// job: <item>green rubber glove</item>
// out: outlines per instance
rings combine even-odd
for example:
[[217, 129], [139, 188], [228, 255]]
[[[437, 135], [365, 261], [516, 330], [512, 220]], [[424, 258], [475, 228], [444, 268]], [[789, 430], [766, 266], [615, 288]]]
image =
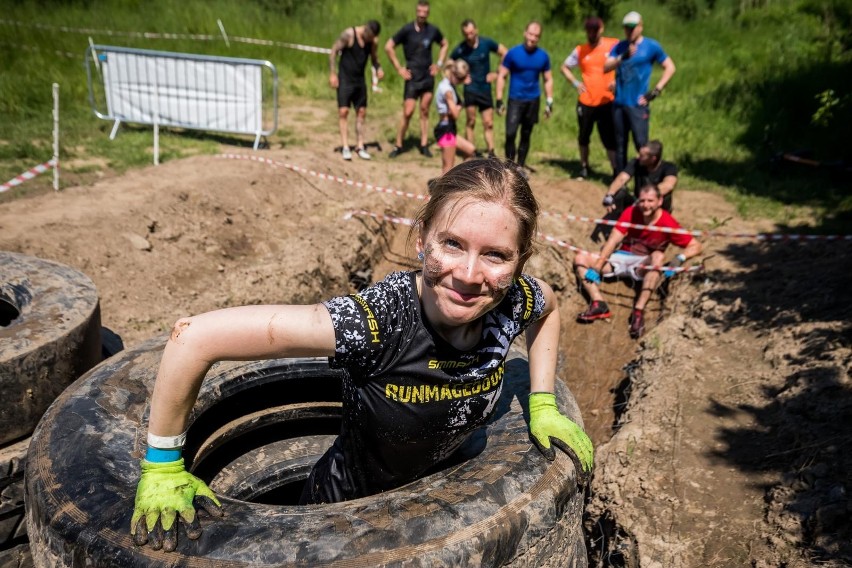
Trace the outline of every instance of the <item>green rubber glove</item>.
[[583, 430], [574, 422], [559, 412], [556, 403], [555, 394], [539, 392], [530, 394], [529, 398], [530, 426], [530, 437], [533, 442], [548, 460], [554, 460], [555, 454], [554, 445], [566, 453], [574, 461], [580, 483], [584, 484], [593, 467], [593, 447], [591, 441]]
[[131, 534], [136, 545], [144, 545], [150, 538], [152, 548], [158, 550], [173, 551], [177, 544], [177, 515], [183, 520], [189, 539], [196, 539], [201, 535], [201, 530], [196, 513], [196, 506], [202, 507], [212, 516], [219, 517], [223, 515], [220, 502], [204, 481], [186, 471], [184, 467], [184, 459], [159, 463], [141, 460], [141, 476], [138, 483], [134, 510], [131, 522]]

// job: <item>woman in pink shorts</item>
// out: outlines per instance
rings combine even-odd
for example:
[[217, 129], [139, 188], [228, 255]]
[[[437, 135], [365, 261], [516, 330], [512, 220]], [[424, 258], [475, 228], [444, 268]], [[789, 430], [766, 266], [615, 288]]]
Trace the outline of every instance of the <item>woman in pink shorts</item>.
[[475, 149], [473, 143], [458, 135], [456, 131], [456, 121], [463, 108], [454, 87], [469, 80], [469, 66], [464, 60], [448, 61], [443, 68], [443, 80], [438, 84], [435, 101], [440, 120], [434, 130], [435, 139], [442, 152], [442, 174], [451, 169], [454, 164], [456, 149], [467, 159], [474, 155]]

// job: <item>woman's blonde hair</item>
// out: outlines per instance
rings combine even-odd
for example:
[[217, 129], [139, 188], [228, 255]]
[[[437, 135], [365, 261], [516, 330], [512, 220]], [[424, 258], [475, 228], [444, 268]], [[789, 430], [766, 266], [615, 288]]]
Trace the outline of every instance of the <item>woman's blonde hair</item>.
[[461, 60], [451, 60], [445, 63], [442, 70], [444, 77], [449, 79], [453, 75], [457, 80], [462, 81], [469, 75], [469, 66], [466, 61], [459, 59]]

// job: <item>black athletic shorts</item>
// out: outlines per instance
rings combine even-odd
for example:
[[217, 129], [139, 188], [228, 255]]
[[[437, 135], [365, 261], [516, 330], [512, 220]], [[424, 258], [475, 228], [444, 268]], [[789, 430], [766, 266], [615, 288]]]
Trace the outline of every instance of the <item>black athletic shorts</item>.
[[434, 89], [434, 77], [428, 75], [428, 77], [419, 81], [406, 81], [404, 89], [404, 99], [417, 99], [426, 93], [432, 93]]
[[599, 106], [588, 106], [578, 102], [577, 107], [577, 113], [579, 130], [578, 143], [582, 146], [588, 146], [590, 142], [592, 130], [596, 122], [598, 126], [598, 133], [604, 147], [608, 150], [616, 150], [614, 124], [611, 103], [604, 104]]
[[473, 106], [477, 107], [480, 112], [494, 107], [491, 93], [486, 93], [464, 90], [464, 106], [467, 107]]
[[347, 108], [351, 106], [357, 109], [367, 107], [367, 88], [365, 82], [359, 83], [347, 83], [341, 82], [337, 90], [337, 94], [338, 108]]
[[509, 99], [507, 111], [506, 126], [506, 130], [507, 134], [516, 133], [519, 125], [522, 126], [531, 127], [539, 122], [540, 99], [526, 100], [517, 100]]

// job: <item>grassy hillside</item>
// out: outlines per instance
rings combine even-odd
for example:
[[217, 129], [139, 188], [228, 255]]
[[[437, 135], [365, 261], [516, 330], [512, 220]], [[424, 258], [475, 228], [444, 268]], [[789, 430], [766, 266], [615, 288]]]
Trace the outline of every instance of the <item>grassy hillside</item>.
[[[819, 162], [852, 161], [852, 151], [843, 134], [852, 122], [852, 59], [849, 47], [849, 8], [839, 0], [780, 0], [763, 6], [761, 0], [670, 0], [663, 2], [645, 0], [616, 4], [607, 35], [621, 36], [620, 15], [633, 8], [644, 14], [646, 35], [660, 41], [679, 69], [665, 95], [653, 103], [651, 135], [664, 141], [667, 155], [684, 170], [684, 187], [717, 188], [736, 200], [744, 213], [767, 214], [783, 221], [795, 205], [809, 205], [828, 215], [826, 230], [840, 230], [852, 208], [847, 174], [826, 168], [787, 165], [779, 171], [770, 168], [770, 157], [781, 151], [807, 149]], [[229, 35], [328, 47], [342, 28], [374, 17], [383, 23], [382, 42], [413, 16], [415, 2], [350, 0], [345, 2], [325, 0], [297, 5], [289, 0], [248, 0], [239, 2], [189, 0], [182, 2], [125, 0], [16, 2], [0, 0], [0, 171], [2, 181], [51, 157], [51, 83], [61, 84], [62, 162], [95, 155], [115, 169], [150, 163], [151, 129], [124, 127], [116, 142], [107, 139], [111, 125], [92, 116], [87, 99], [83, 54], [90, 40], [103, 44], [268, 59], [279, 68], [282, 115], [295, 97], [334, 107], [334, 97], [326, 82], [327, 56], [275, 47], [213, 41], [148, 39], [101, 32], [161, 32], [220, 35], [216, 20], [221, 19]], [[575, 94], [557, 70], [563, 59], [584, 36], [579, 26], [549, 21], [541, 0], [470, 0], [466, 2], [432, 1], [432, 19], [455, 44], [461, 40], [458, 25], [463, 18], [475, 17], [482, 33], [510, 46], [521, 42], [524, 23], [534, 18], [545, 21], [541, 45], [551, 53], [556, 81], [556, 113], [551, 121], [541, 124], [534, 134], [532, 163], [570, 176], [577, 167]], [[384, 93], [371, 99], [372, 126], [384, 142], [393, 137], [402, 83], [387, 63]], [[165, 133], [161, 140], [161, 159], [166, 160], [190, 153], [216, 151], [216, 138]], [[0, 196], [0, 200], [14, 198], [40, 187], [37, 180]], [[272, 143], [307, 144], [287, 135], [286, 122]], [[592, 158], [599, 171], [604, 171], [604, 154], [595, 139]], [[59, 26], [88, 29], [84, 32], [59, 30]], [[502, 139], [502, 120], [497, 120], [498, 141]]]

